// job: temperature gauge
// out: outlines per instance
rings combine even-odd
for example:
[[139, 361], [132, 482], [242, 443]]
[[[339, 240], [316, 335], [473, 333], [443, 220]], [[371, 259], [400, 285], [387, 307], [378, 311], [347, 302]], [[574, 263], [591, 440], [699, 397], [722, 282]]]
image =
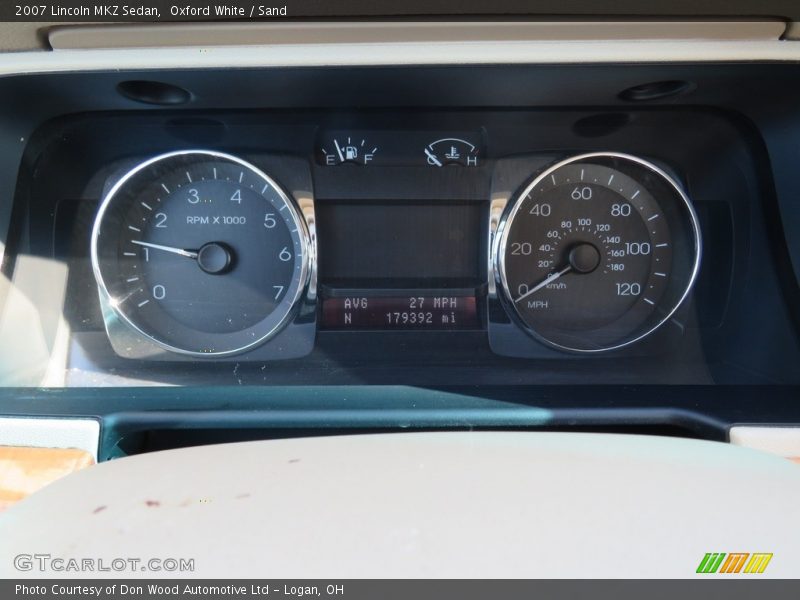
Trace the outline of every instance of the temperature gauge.
[[334, 132], [327, 135], [320, 142], [320, 160], [323, 165], [333, 166], [348, 163], [367, 165], [373, 162], [379, 148], [371, 143], [364, 137], [351, 134]]
[[448, 165], [460, 165], [469, 167], [478, 165], [478, 150], [477, 146], [463, 139], [457, 138], [443, 138], [433, 142], [424, 148], [425, 157], [428, 165], [436, 167], [442, 167]]

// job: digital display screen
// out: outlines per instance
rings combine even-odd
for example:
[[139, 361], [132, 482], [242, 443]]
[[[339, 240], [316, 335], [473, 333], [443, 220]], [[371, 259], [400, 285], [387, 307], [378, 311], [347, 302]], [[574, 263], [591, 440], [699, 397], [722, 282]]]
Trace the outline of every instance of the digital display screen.
[[387, 287], [402, 288], [417, 287], [440, 288], [475, 285], [480, 282], [482, 245], [480, 232], [485, 223], [484, 204], [473, 202], [433, 202], [422, 203], [414, 201], [373, 202], [359, 201], [321, 201], [316, 204], [320, 282], [335, 287]]
[[322, 327], [329, 329], [432, 329], [441, 330], [474, 329], [479, 326], [475, 296], [448, 296], [444, 295], [430, 296], [420, 296], [372, 297], [362, 296], [327, 298], [322, 301]]

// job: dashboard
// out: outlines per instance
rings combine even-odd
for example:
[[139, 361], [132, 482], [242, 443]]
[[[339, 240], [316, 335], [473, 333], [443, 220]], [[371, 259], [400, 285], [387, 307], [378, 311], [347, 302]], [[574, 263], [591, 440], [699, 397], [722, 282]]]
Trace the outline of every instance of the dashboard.
[[[746, 148], [733, 124], [723, 117], [694, 110], [672, 109], [655, 112], [577, 111], [375, 111], [368, 117], [328, 110], [310, 114], [230, 113], [212, 115], [86, 115], [57, 121], [45, 130], [28, 203], [42, 209], [30, 214], [31, 250], [70, 265], [64, 286], [64, 313], [70, 333], [65, 385], [82, 385], [106, 375], [116, 383], [145, 369], [164, 383], [229, 377], [231, 363], [238, 365], [237, 377], [277, 377], [301, 367], [314, 383], [330, 383], [329, 355], [353, 373], [390, 367], [400, 354], [425, 377], [452, 384], [453, 369], [467, 359], [475, 370], [471, 381], [507, 376], [519, 381], [654, 382], [708, 383], [715, 379], [707, 355], [726, 356], [725, 325], [741, 330], [726, 314], [743, 293], [734, 284], [759, 192], [748, 180], [747, 163], [725, 162], [711, 156], [723, 141]], [[754, 381], [782, 368], [776, 364], [754, 369]], [[415, 379], [407, 370], [377, 382]], [[783, 377], [792, 380], [789, 360]]]
[[722, 439], [733, 423], [790, 423], [798, 420], [800, 240], [793, 154], [800, 128], [793, 63], [744, 61], [538, 64], [533, 58], [524, 64], [493, 64], [160, 68], [17, 74], [2, 79], [6, 161], [13, 192], [4, 201], [8, 223], [0, 289], [0, 381], [10, 413], [75, 414], [104, 418], [105, 457], [196, 440], [259, 438], [315, 429], [482, 428], [571, 428], [643, 431]]

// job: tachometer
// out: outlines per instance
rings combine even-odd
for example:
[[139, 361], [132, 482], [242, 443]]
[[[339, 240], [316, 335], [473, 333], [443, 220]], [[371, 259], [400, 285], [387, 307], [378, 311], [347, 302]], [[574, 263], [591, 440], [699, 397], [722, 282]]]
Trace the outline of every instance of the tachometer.
[[181, 151], [158, 156], [135, 167], [118, 181], [105, 196], [94, 223], [91, 251], [94, 272], [102, 297], [122, 321], [166, 350], [190, 355], [225, 356], [246, 350], [274, 336], [287, 322], [308, 280], [310, 249], [307, 227], [293, 201], [270, 177], [252, 165], [236, 157], [212, 151]]
[[495, 251], [496, 272], [511, 311], [525, 330], [535, 337], [561, 349], [584, 352], [595, 352], [619, 348], [646, 337], [670, 318], [689, 293], [696, 276], [700, 259], [700, 233], [697, 219], [689, 199], [676, 181], [655, 165], [635, 157], [620, 154], [602, 153], [577, 156], [558, 163], [537, 176], [515, 199], [499, 225]]

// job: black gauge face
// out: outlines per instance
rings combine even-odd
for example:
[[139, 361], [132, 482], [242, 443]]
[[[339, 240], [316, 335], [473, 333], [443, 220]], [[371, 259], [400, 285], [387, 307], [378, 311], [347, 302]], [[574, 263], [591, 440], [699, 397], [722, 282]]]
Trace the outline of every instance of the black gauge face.
[[694, 211], [678, 185], [662, 171], [645, 161], [621, 155], [600, 154], [580, 156], [560, 163], [536, 178], [516, 199], [500, 227], [497, 254], [497, 269], [507, 303], [529, 333], [558, 348], [587, 352], [608, 350], [625, 346], [653, 332], [671, 316], [689, 292], [699, 264], [699, 231]]
[[305, 225], [293, 203], [272, 179], [248, 163], [228, 155], [204, 151], [171, 153], [145, 162], [128, 173], [108, 192], [97, 215], [92, 238], [92, 260], [101, 294], [117, 316], [141, 334], [167, 350], [194, 355], [225, 355], [243, 351], [268, 339], [285, 324], [304, 287], [308, 274], [309, 246]]

